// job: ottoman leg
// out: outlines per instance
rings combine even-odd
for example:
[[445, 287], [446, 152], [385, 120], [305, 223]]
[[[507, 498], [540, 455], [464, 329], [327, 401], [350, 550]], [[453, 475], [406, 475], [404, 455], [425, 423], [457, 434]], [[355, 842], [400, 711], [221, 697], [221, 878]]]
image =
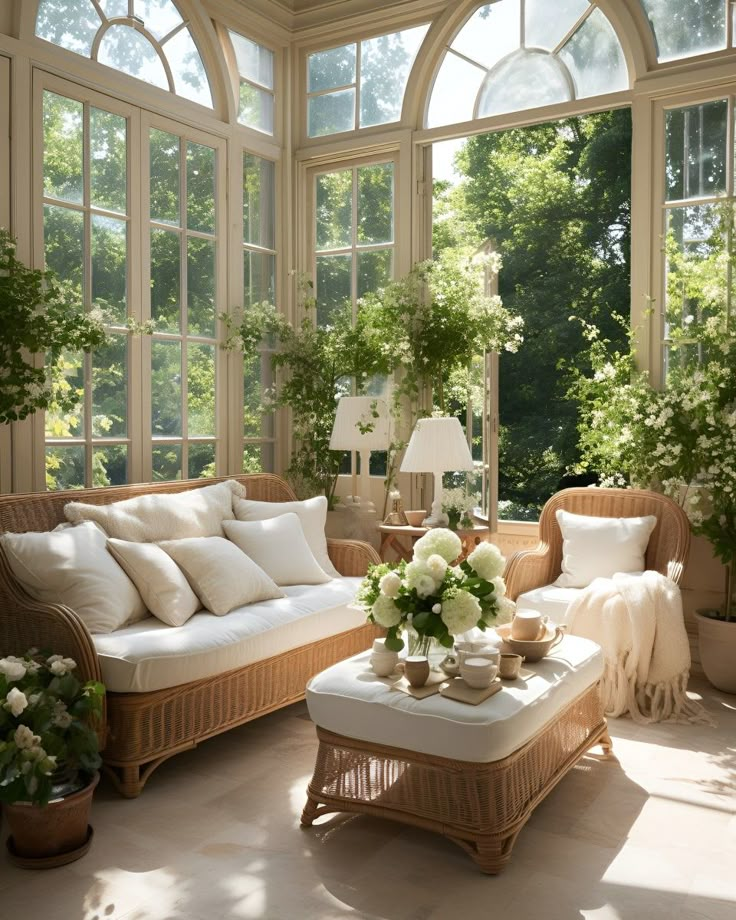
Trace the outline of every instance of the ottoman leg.
[[319, 803], [308, 790], [307, 801], [303, 810], [300, 822], [302, 827], [310, 827], [317, 816], [318, 815]]
[[612, 754], [613, 748], [612, 741], [607, 729], [600, 739], [600, 744], [604, 754], [607, 756]]

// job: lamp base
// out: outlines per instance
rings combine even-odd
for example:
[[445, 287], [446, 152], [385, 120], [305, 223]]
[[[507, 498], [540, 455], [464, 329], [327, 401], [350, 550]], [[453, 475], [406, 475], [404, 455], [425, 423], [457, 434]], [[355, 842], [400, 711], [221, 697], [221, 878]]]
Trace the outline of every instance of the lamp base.
[[429, 516], [423, 522], [423, 526], [428, 527], [443, 527], [447, 525], [449, 521], [447, 516], [442, 509], [442, 472], [434, 472], [434, 497]]

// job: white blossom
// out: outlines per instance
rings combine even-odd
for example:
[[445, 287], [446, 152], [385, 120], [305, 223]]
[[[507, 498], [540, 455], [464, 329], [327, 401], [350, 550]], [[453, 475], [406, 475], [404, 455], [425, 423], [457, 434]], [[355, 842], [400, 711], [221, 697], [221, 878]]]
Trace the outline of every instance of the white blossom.
[[7, 693], [5, 706], [11, 713], [15, 717], [19, 717], [28, 706], [28, 700], [25, 694], [16, 687], [14, 687]]

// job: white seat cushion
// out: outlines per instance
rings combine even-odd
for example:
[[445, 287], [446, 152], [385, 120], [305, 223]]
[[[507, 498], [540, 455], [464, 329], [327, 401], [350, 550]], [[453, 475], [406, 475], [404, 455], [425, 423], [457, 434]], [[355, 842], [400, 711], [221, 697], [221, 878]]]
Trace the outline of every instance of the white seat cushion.
[[508, 756], [536, 735], [560, 711], [598, 681], [603, 673], [603, 657], [599, 645], [576, 636], [567, 636], [548, 658], [531, 666], [523, 666], [522, 673], [530, 673], [528, 678], [505, 683], [501, 692], [475, 707], [434, 695], [420, 701], [392, 688], [369, 669], [369, 651], [334, 665], [312, 679], [307, 686], [307, 702], [311, 718], [320, 727], [347, 737], [426, 754], [470, 762], [490, 763]]
[[240, 607], [221, 617], [202, 611], [194, 614], [183, 626], [171, 627], [152, 617], [111, 634], [93, 637], [101, 664], [103, 681], [108, 690], [115, 692], [138, 692], [158, 690], [223, 673], [352, 629], [365, 623], [364, 612], [350, 607], [361, 579], [357, 578], [339, 578], [322, 585], [288, 587], [284, 589], [285, 597]]
[[560, 587], [555, 584], [551, 584], [533, 589], [518, 596], [516, 603], [518, 609], [532, 609], [549, 616], [550, 620], [556, 624], [565, 624], [566, 616], [569, 605], [583, 592], [584, 588], [570, 588]]

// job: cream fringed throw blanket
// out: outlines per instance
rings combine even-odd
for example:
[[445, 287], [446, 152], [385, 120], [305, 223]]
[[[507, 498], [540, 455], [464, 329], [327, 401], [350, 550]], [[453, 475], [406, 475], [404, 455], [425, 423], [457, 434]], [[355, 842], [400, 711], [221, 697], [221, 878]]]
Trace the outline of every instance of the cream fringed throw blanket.
[[647, 571], [642, 575], [616, 574], [611, 578], [596, 578], [569, 607], [566, 619], [569, 633], [596, 641], [603, 649], [605, 666], [600, 688], [605, 715], [617, 717], [629, 712], [634, 721], [645, 723], [669, 720], [682, 721], [713, 722], [703, 708], [688, 698], [686, 692], [691, 661], [688, 639], [685, 631], [680, 591], [673, 581], [657, 572]]

